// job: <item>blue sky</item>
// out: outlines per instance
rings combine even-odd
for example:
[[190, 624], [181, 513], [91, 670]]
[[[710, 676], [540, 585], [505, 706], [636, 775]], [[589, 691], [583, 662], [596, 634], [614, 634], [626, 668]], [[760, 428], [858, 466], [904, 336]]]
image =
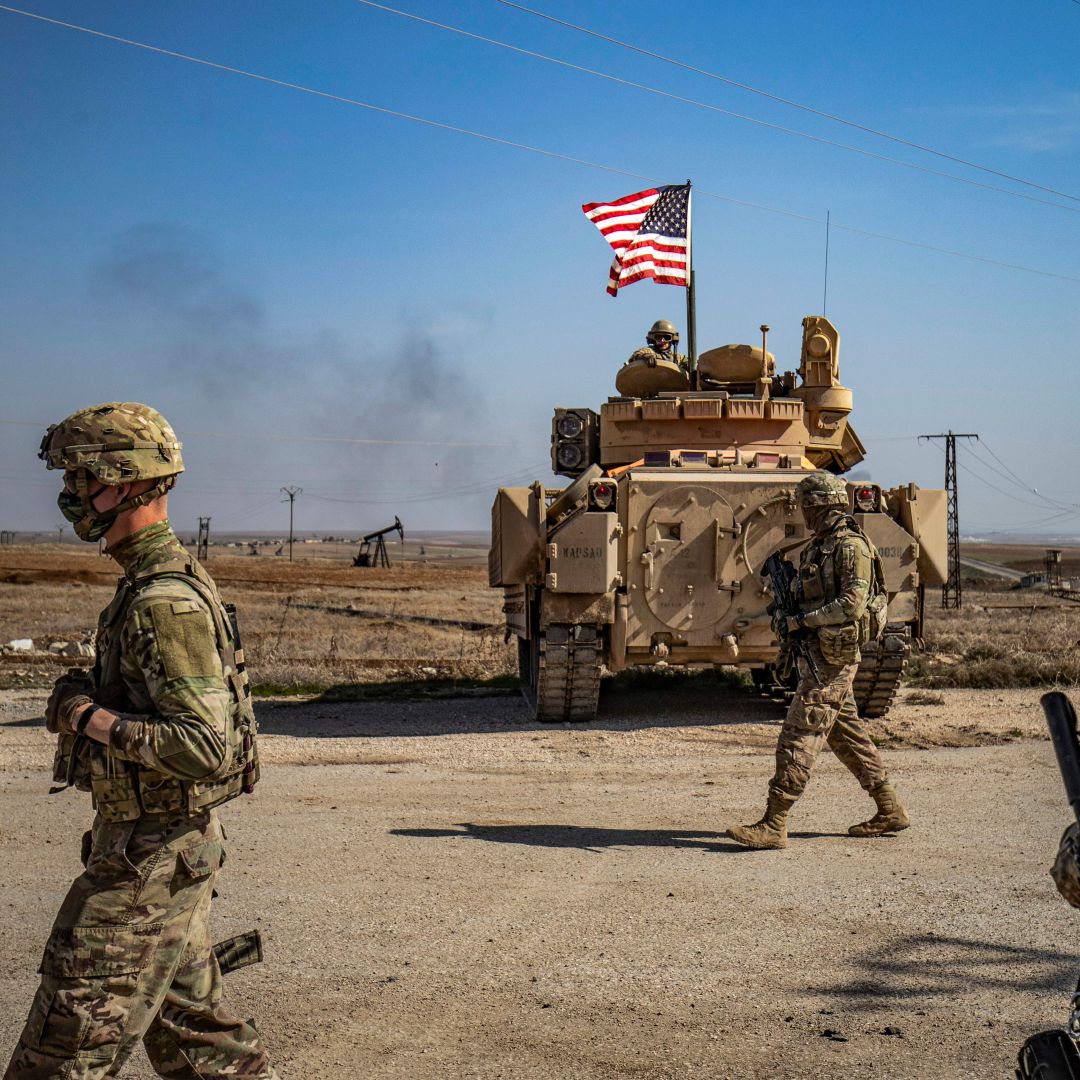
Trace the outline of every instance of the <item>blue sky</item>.
[[[598, 404], [613, 391], [613, 374], [656, 317], [686, 321], [683, 290], [641, 282], [612, 299], [603, 292], [610, 252], [578, 207], [637, 191], [645, 182], [268, 84], [0, 11], [1, 98], [0, 347], [7, 393], [0, 414], [0, 523], [11, 529], [56, 527], [55, 483], [34, 456], [43, 423], [100, 399], [148, 400], [168, 415], [184, 441], [188, 472], [172, 498], [173, 519], [185, 529], [209, 513], [216, 529], [277, 529], [288, 520], [277, 489], [299, 484], [298, 527], [343, 533], [382, 525], [398, 513], [409, 528], [484, 528], [496, 484], [545, 478], [551, 407]], [[961, 515], [965, 531], [1029, 528], [1080, 533], [1077, 409], [1080, 398], [1080, 5], [1071, 1], [879, 4], [764, 2], [606, 3], [535, 0], [535, 8], [687, 63], [1064, 193], [1057, 196], [888, 142], [487, 0], [401, 0], [401, 10], [727, 110], [1032, 197], [1024, 199], [876, 160], [508, 51], [351, 0], [188, 2], [26, 0], [25, 11], [668, 183], [693, 178], [699, 346], [754, 340], [766, 321], [781, 369], [796, 366], [801, 316], [822, 310], [825, 212], [832, 216], [827, 314], [841, 330], [841, 376], [855, 390], [854, 426], [871, 451], [865, 468], [882, 483], [942, 484], [942, 453], [912, 436], [950, 429], [982, 434], [981, 460], [961, 454]], [[863, 235], [842, 226], [993, 260], [981, 262]]]

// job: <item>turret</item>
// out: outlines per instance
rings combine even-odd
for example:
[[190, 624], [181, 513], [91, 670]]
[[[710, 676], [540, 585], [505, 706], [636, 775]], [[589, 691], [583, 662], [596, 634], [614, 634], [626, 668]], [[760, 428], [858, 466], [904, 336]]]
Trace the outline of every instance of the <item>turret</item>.
[[593, 463], [609, 470], [645, 461], [650, 454], [670, 453], [672, 464], [697, 467], [822, 468], [841, 474], [862, 460], [866, 452], [848, 422], [853, 392], [839, 383], [839, 333], [824, 316], [807, 316], [804, 320], [799, 371], [777, 374], [775, 357], [766, 348], [764, 325], [762, 346], [730, 344], [707, 351], [698, 360], [698, 389], [673, 389], [673, 380], [681, 373], [674, 364], [649, 366], [641, 361], [627, 363], [619, 373], [619, 386], [625, 392], [602, 405], [599, 415], [588, 409], [557, 409], [552, 425], [552, 459], [554, 472], [575, 478]]

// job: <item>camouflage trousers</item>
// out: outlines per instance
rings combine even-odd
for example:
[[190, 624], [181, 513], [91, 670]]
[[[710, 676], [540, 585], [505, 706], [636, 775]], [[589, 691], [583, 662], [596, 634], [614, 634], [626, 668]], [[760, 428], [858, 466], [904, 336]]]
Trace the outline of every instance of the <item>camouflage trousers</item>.
[[40, 968], [41, 980], [28, 1019], [4, 1077], [8, 1080], [89, 1080], [117, 1076], [140, 1037], [159, 1076], [182, 1079], [237, 1077], [277, 1080], [255, 1029], [222, 1009], [222, 977], [212, 947], [208, 920], [214, 880], [224, 858], [223, 831], [213, 811], [192, 817], [146, 817], [134, 822], [106, 822], [99, 814], [84, 846], [85, 872], [72, 884], [53, 926]]
[[816, 678], [803, 656], [798, 658], [798, 682], [794, 698], [788, 710], [777, 744], [775, 773], [770, 785], [770, 791], [792, 802], [801, 795], [807, 784], [817, 756], [825, 743], [856, 778], [867, 792], [887, 780], [887, 773], [881, 757], [858, 715], [852, 689], [858, 663], [839, 665], [827, 662], [816, 643], [810, 642], [810, 651], [817, 665], [820, 679]]

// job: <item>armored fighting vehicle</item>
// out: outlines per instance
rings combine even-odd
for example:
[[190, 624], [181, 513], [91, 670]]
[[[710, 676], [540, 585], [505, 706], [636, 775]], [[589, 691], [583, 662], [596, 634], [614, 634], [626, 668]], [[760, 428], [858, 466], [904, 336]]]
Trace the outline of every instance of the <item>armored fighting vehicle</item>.
[[[702, 353], [695, 376], [673, 363], [630, 362], [617, 374], [617, 395], [599, 409], [557, 407], [551, 424], [552, 470], [573, 482], [559, 490], [536, 480], [530, 487], [501, 488], [493, 505], [489, 584], [503, 589], [507, 630], [517, 637], [521, 688], [538, 721], [589, 721], [595, 717], [602, 668], [615, 672], [637, 665], [737, 665], [749, 668], [756, 685], [776, 688], [779, 646], [766, 609], [772, 599], [760, 571], [767, 556], [779, 548], [794, 560], [809, 537], [793, 495], [797, 482], [814, 469], [844, 474], [864, 459], [864, 448], [848, 421], [854, 395], [840, 383], [838, 331], [824, 316], [805, 317], [798, 371], [778, 374], [763, 331], [762, 346], [728, 345]], [[876, 545], [883, 560], [889, 604], [889, 624], [883, 640], [865, 646], [854, 689], [862, 716], [882, 716], [893, 700], [909, 649], [922, 636], [925, 587], [943, 584], [947, 577], [946, 493], [908, 485], [886, 489], [870, 481], [849, 482], [850, 513]]]

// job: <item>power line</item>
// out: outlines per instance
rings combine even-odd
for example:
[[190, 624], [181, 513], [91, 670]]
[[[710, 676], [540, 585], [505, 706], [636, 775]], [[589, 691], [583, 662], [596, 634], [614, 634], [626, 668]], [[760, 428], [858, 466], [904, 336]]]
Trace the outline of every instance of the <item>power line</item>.
[[[666, 181], [639, 173], [426, 118], [321, 90], [95, 30], [86, 27], [0, 4], [0, 10], [121, 44], [288, 89], [456, 134], [474, 137], [493, 144], [520, 150], [656, 185]], [[1080, 284], [1080, 277], [1011, 263], [833, 222], [830, 227], [858, 235], [1012, 270]], [[824, 220], [790, 210], [744, 200], [695, 187], [696, 194], [738, 206], [754, 209], [821, 226]]]
[[[767, 99], [931, 155], [1017, 183], [1079, 202], [1079, 197], [968, 160], [793, 100], [650, 50], [643, 48], [591, 29], [525, 6], [512, 0], [496, 0], [501, 4], [631, 51], [757, 95]], [[1080, 0], [1072, 0], [1079, 5]]]
[[614, 75], [495, 39], [371, 0], [354, 0], [354, 2], [516, 53], [628, 87], [644, 91], [674, 101], [710, 111], [788, 135], [861, 155], [890, 164], [975, 187], [1079, 214], [1080, 206], [1065, 206], [1061, 203], [949, 173], [806, 132], [728, 109], [714, 104], [687, 97], [656, 87]]
[[[960, 461], [958, 467], [983, 484], [997, 495], [1022, 505], [1042, 510], [1055, 509], [1054, 505], [1043, 502], [1038, 503], [1020, 498], [1009, 491], [1004, 490], [969, 464]], [[934, 444], [936, 449], [944, 454], [945, 450], [940, 446]]]
[[[1080, 504], [1070, 503], [1048, 497], [1039, 492], [1037, 488], [1019, 480], [1011, 470], [1007, 473], [995, 467], [992, 463], [985, 460], [970, 446], [971, 453], [983, 466], [1006, 482], [1038, 498], [1047, 509], [1080, 510]], [[1006, 491], [1001, 494], [1008, 494]]]
[[1064, 513], [1052, 515], [1046, 518], [1015, 525], [1002, 526], [994, 523], [973, 523], [972, 527], [976, 527], [986, 530], [1003, 533], [1009, 533], [1022, 532], [1047, 525], [1066, 521], [1079, 516], [1080, 513]]
[[982, 446], [1018, 483], [1028, 491], [1034, 493], [1052, 505], [1057, 505], [1064, 507], [1080, 509], [1080, 503], [1069, 502], [1064, 500], [1059, 500], [1043, 494], [1032, 485], [1018, 476], [994, 451], [985, 441]]

